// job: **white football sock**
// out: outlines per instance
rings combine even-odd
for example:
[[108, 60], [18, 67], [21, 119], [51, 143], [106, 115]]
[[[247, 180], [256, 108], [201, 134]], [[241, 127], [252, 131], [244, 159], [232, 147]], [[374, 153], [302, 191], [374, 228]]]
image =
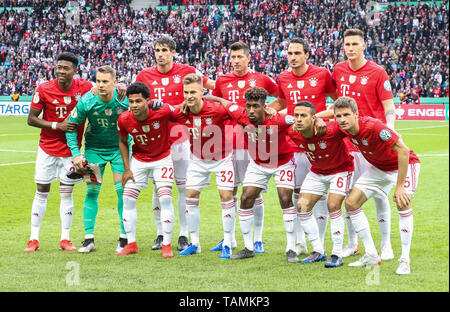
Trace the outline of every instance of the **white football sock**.
[[[239, 199], [237, 195], [234, 195], [233, 198], [234, 208], [235, 212], [235, 216], [238, 216], [239, 204]], [[236, 240], [235, 231], [236, 233], [236, 220], [239, 219], [235, 217], [235, 220], [233, 225], [232, 234], [232, 242], [235, 242]]]
[[252, 251], [254, 250], [253, 237], [254, 212], [253, 207], [250, 209], [240, 209], [239, 212], [239, 221], [242, 233], [243, 234], [244, 244], [247, 249]]
[[199, 199], [193, 198], [186, 198], [186, 219], [189, 232], [191, 239], [191, 243], [194, 245], [198, 246], [200, 245], [199, 238], [199, 230], [200, 216], [199, 203]]
[[347, 210], [345, 210], [346, 214], [345, 215], [345, 219], [347, 228], [348, 240], [348, 245], [354, 247], [356, 247], [358, 244], [358, 236], [351, 221], [350, 216]]
[[386, 245], [388, 246], [390, 245], [391, 227], [391, 207], [387, 196], [383, 196], [382, 198], [374, 197], [374, 199], [378, 224], [381, 234], [381, 248]]
[[341, 210], [337, 210], [337, 211], [329, 213], [330, 217], [330, 224], [331, 236], [333, 244], [332, 254], [337, 256], [340, 257], [342, 256], [343, 242], [344, 238], [345, 224], [344, 218]]
[[59, 189], [60, 197], [60, 208], [61, 230], [61, 236], [60, 240], [70, 240], [70, 231], [72, 223], [74, 205], [73, 196], [73, 190], [74, 186], [60, 185]]
[[374, 255], [378, 254], [371, 235], [370, 228], [368, 221], [361, 207], [353, 211], [347, 211], [350, 216], [351, 222], [356, 232], [361, 239], [363, 243], [365, 248], [365, 252]]
[[34, 199], [32, 204], [31, 217], [31, 229], [30, 240], [34, 239], [39, 240], [39, 235], [40, 227], [41, 223], [46, 211], [47, 205], [47, 199], [49, 195], [49, 192], [42, 192], [36, 191]]
[[310, 242], [312, 246], [314, 251], [319, 253], [322, 254], [324, 253], [324, 249], [319, 236], [317, 223], [313, 215], [313, 211], [309, 211], [311, 212], [299, 213], [297, 215], [300, 220], [301, 225], [304, 230], [305, 234]]
[[136, 242], [136, 235], [137, 213], [136, 204], [140, 191], [138, 190], [125, 187], [123, 194], [123, 223], [127, 236], [128, 244]]
[[262, 243], [262, 237], [264, 221], [264, 201], [262, 196], [261, 196], [256, 199], [253, 207], [254, 213], [254, 241], [261, 241]]
[[173, 228], [175, 215], [174, 214], [174, 209], [172, 201], [172, 189], [167, 187], [163, 187], [158, 190], [158, 193], [161, 210], [160, 219], [161, 217], [161, 225], [163, 233], [163, 245], [167, 245], [171, 243]]
[[410, 252], [413, 230], [413, 213], [411, 209], [404, 211], [399, 211], [399, 227], [402, 249], [402, 253], [401, 258], [407, 259], [409, 262], [410, 256]]
[[188, 237], [188, 233], [189, 233], [185, 214], [186, 208], [186, 186], [185, 182], [178, 182], [177, 180], [176, 184], [178, 192], [177, 211], [178, 209], [179, 225], [180, 229], [179, 236], [183, 236]]
[[319, 234], [321, 240], [323, 246], [328, 222], [328, 208], [327, 203], [328, 197], [325, 195], [320, 198], [320, 200], [314, 205], [313, 212], [318, 226]]
[[[295, 227], [296, 226], [297, 243], [299, 243], [305, 246], [306, 246], [306, 242], [305, 235], [303, 228], [301, 226], [300, 220], [298, 217], [297, 219]], [[300, 194], [294, 193], [293, 197], [294, 207], [297, 208], [297, 204], [300, 196]]]
[[232, 231], [234, 227], [236, 216], [234, 204], [234, 200], [232, 200], [225, 202], [221, 202], [222, 210], [222, 221], [223, 225], [224, 237], [223, 246], [227, 246], [231, 248], [232, 236]]
[[295, 207], [290, 207], [288, 208], [282, 209], [283, 215], [283, 220], [285, 228], [287, 240], [286, 251], [292, 250], [295, 251], [296, 235], [295, 229], [295, 225], [297, 217], [297, 211]]
[[158, 236], [163, 235], [163, 233], [161, 221], [161, 209], [157, 189], [155, 184], [153, 184], [153, 193], [152, 197], [153, 213], [157, 230], [157, 234]]

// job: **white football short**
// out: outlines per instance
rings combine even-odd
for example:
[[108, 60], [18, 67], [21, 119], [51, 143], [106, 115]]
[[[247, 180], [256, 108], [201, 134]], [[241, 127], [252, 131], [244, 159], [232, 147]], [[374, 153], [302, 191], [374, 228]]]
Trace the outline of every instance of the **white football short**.
[[[390, 171], [384, 171], [372, 166], [368, 170], [364, 171], [359, 179], [355, 182], [354, 186], [362, 191], [365, 195], [367, 199], [380, 194], [387, 196], [394, 185], [396, 184], [397, 180], [398, 170]], [[420, 170], [420, 163], [413, 164], [409, 164], [404, 186], [407, 194], [414, 195], [418, 182]]]
[[294, 155], [295, 160], [296, 164], [295, 175], [295, 189], [300, 189], [307, 175], [310, 171], [311, 167], [311, 164], [309, 160], [304, 152], [295, 152]]
[[157, 161], [149, 162], [144, 162], [140, 161], [133, 157], [131, 157], [130, 164], [130, 169], [133, 173], [134, 181], [128, 180], [125, 186], [126, 187], [132, 188], [140, 190], [147, 188], [149, 179], [153, 180], [156, 185], [158, 189], [162, 187], [172, 187], [174, 182], [174, 170], [171, 155], [169, 155], [164, 158]]
[[349, 153], [353, 156], [354, 160], [354, 168], [353, 183], [351, 187], [353, 187], [356, 182], [362, 174], [364, 172], [369, 169], [372, 165], [368, 162], [362, 154], [361, 152], [357, 151], [352, 151]]
[[231, 152], [228, 156], [220, 160], [206, 160], [200, 159], [193, 155], [188, 167], [187, 172], [186, 189], [192, 189], [200, 192], [202, 188], [209, 187], [211, 173], [215, 173], [217, 189], [233, 191], [235, 175]]
[[72, 171], [75, 171], [75, 167], [72, 162], [73, 157], [61, 157], [53, 156], [48, 154], [40, 147], [38, 147], [35, 170], [35, 178], [34, 176], [35, 183], [42, 184], [49, 184], [59, 179], [60, 183], [71, 185], [82, 182], [84, 179], [71, 179], [66, 176]]
[[248, 165], [249, 165], [250, 157], [248, 150], [244, 149], [234, 149], [233, 152], [233, 161], [235, 173], [235, 187], [236, 187], [243, 183]]
[[317, 174], [312, 172], [308, 173], [301, 187], [300, 193], [306, 193], [320, 195], [328, 195], [328, 190], [332, 193], [340, 195], [347, 196], [350, 190], [352, 185], [353, 175], [353, 171], [347, 171], [334, 174], [326, 175]]
[[261, 188], [263, 191], [267, 190], [267, 186], [270, 179], [273, 175], [275, 181], [276, 187], [286, 188], [294, 190], [295, 186], [295, 168], [296, 166], [295, 159], [294, 156], [291, 160], [277, 168], [269, 168], [261, 166], [256, 163], [251, 159], [249, 163], [243, 183], [243, 187], [250, 186]]

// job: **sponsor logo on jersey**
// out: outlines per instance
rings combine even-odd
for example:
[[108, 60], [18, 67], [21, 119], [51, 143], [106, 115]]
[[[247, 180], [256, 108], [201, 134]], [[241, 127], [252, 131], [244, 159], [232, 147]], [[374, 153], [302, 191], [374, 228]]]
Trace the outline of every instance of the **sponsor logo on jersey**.
[[381, 130], [379, 134], [380, 138], [384, 141], [386, 141], [390, 140], [392, 136], [391, 132], [387, 129], [382, 129], [384, 130]]

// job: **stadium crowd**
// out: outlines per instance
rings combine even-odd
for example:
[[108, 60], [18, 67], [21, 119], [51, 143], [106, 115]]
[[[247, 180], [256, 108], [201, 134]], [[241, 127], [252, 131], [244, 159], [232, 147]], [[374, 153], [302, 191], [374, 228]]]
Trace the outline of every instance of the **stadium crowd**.
[[[80, 56], [80, 77], [93, 79], [96, 67], [109, 62], [117, 71], [119, 80], [127, 84], [133, 81], [139, 71], [154, 64], [151, 42], [162, 34], [168, 34], [176, 40], [178, 54], [175, 61], [191, 64], [212, 79], [230, 70], [228, 46], [239, 39], [249, 44], [252, 56], [251, 68], [275, 78], [287, 67], [286, 50], [288, 40], [297, 35], [306, 39], [311, 43], [310, 62], [316, 65], [325, 66], [332, 72], [334, 64], [344, 59], [342, 34], [345, 29], [355, 27], [362, 29], [367, 35], [367, 58], [384, 66], [391, 79], [394, 96], [409, 94], [413, 89], [422, 97], [448, 97], [448, 60], [449, 54], [448, 27], [448, 10], [446, 1], [440, 5], [401, 5], [389, 4], [383, 13], [372, 15], [368, 0], [352, 1], [274, 1], [220, 1], [202, 0], [160, 1], [165, 5], [170, 5], [168, 10], [156, 9], [134, 10], [130, 6], [131, 0], [79, 0], [81, 9], [78, 15], [70, 15], [66, 9], [67, 0], [54, 1], [2, 0], [0, 15], [0, 95], [16, 93], [31, 96], [37, 85], [53, 77], [54, 56], [63, 51], [71, 51]], [[171, 10], [171, 5], [188, 5], [183, 9]], [[21, 10], [8, 10], [9, 7], [26, 8]], [[76, 16], [70, 23], [67, 16]], [[231, 2], [235, 5], [218, 7]]]

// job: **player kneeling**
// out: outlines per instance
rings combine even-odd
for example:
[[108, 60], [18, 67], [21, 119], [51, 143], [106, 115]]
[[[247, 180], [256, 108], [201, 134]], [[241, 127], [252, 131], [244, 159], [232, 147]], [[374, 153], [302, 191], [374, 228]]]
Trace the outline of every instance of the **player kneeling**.
[[[119, 146], [124, 165], [124, 170], [122, 182], [124, 188], [123, 197], [124, 206], [123, 215], [123, 222], [127, 236], [128, 243], [123, 250], [115, 255], [129, 255], [139, 251], [136, 241], [136, 231], [137, 215], [136, 202], [140, 192], [147, 187], [149, 178], [153, 179], [157, 188], [161, 210], [161, 217], [163, 232], [162, 256], [166, 258], [173, 257], [171, 242], [174, 218], [174, 208], [172, 202], [173, 166], [170, 154], [168, 124], [172, 116], [172, 109], [168, 104], [156, 111], [150, 111], [148, 106], [150, 101], [150, 91], [144, 83], [136, 82], [128, 86], [127, 93], [130, 110], [121, 114], [118, 120]], [[129, 154], [128, 134], [132, 136], [134, 141], [131, 160]]]
[[334, 111], [337, 122], [342, 130], [371, 165], [372, 166], [359, 177], [345, 203], [350, 216], [351, 222], [362, 241], [365, 248], [366, 254], [357, 261], [349, 264], [349, 266], [363, 266], [380, 264], [381, 262], [372, 238], [368, 221], [362, 209], [362, 205], [370, 198], [380, 193], [388, 194], [392, 187], [396, 185], [393, 199], [397, 206], [399, 214], [399, 226], [402, 249], [402, 254], [399, 260], [400, 263], [395, 273], [400, 274], [410, 274], [410, 251], [413, 228], [413, 218], [411, 206], [411, 200], [417, 186], [420, 169], [420, 161], [413, 151], [408, 148], [397, 133], [378, 120], [370, 117], [359, 117], [356, 101], [349, 97], [341, 97], [334, 104]]
[[347, 136], [341, 132], [337, 123], [326, 122], [326, 133], [321, 136], [315, 135], [314, 127], [315, 113], [314, 105], [306, 100], [296, 104], [294, 112], [295, 125], [289, 129], [288, 134], [297, 146], [304, 150], [311, 164], [311, 170], [307, 175], [301, 187], [300, 196], [297, 207], [300, 223], [312, 245], [313, 251], [310, 256], [300, 261], [304, 263], [312, 263], [326, 260], [323, 244], [320, 238], [317, 223], [312, 211], [315, 204], [324, 196], [328, 195], [327, 205], [330, 216], [330, 224], [333, 247], [330, 259], [325, 263], [325, 267], [338, 267], [343, 265], [342, 254], [345, 223], [341, 209], [342, 203], [347, 195], [352, 183], [352, 177], [354, 169], [353, 158], [349, 153], [343, 140]]

